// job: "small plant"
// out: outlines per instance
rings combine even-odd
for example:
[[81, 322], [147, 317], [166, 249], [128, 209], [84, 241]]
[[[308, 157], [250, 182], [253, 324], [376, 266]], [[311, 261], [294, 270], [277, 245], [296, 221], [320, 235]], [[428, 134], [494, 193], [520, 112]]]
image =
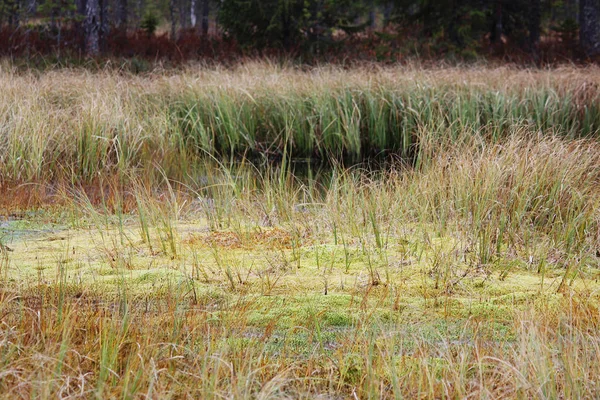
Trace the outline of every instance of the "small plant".
[[153, 11], [149, 10], [144, 15], [140, 23], [140, 27], [146, 34], [149, 37], [153, 36], [160, 22], [158, 17]]
[[9, 247], [3, 243], [3, 237], [0, 237], [0, 275], [2, 275], [2, 272], [6, 272], [8, 268], [10, 260], [9, 256], [9, 252], [10, 252], [14, 251]]
[[271, 295], [273, 290], [282, 279], [283, 279], [290, 269], [289, 263], [284, 253], [282, 252], [276, 255], [271, 255], [269, 254], [265, 256], [266, 266], [261, 269], [257, 269], [256, 273], [260, 279], [261, 283], [261, 293], [264, 295]]

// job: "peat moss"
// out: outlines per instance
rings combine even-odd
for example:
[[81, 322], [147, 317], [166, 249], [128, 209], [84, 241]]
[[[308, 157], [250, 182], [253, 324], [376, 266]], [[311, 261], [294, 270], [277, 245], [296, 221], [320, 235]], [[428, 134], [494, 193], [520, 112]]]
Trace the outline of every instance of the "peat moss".
[[[35, 287], [60, 287], [76, 294], [91, 293], [98, 297], [114, 298], [125, 291], [135, 298], [158, 299], [172, 296], [199, 304], [209, 304], [222, 312], [245, 301], [244, 316], [247, 328], [284, 330], [302, 326], [313, 330], [354, 329], [367, 323], [382, 325], [406, 324], [408, 332], [412, 327], [428, 338], [442, 333], [448, 324], [462, 324], [471, 319], [484, 321], [491, 327], [498, 323], [498, 330], [510, 330], [506, 324], [516, 312], [535, 307], [554, 307], [557, 287], [561, 278], [560, 271], [552, 270], [543, 275], [519, 263], [512, 263], [509, 272], [505, 272], [507, 263], [500, 262], [483, 269], [461, 262], [442, 268], [436, 265], [440, 252], [451, 253], [453, 239], [435, 235], [426, 246], [419, 238], [391, 240], [387, 248], [371, 251], [356, 244], [335, 244], [331, 239], [314, 237], [304, 245], [293, 249], [288, 234], [283, 228], [262, 228], [240, 240], [238, 234], [223, 231], [217, 234], [198, 226], [180, 223], [176, 228], [176, 254], [163, 250], [158, 235], [152, 236], [150, 244], [141, 239], [139, 226], [131, 225], [109, 229], [64, 229], [12, 237], [11, 252], [5, 255], [1, 271], [5, 284], [23, 292]], [[598, 287], [590, 272], [574, 279], [571, 288], [580, 290]], [[411, 254], [407, 254], [407, 242], [411, 243]]]

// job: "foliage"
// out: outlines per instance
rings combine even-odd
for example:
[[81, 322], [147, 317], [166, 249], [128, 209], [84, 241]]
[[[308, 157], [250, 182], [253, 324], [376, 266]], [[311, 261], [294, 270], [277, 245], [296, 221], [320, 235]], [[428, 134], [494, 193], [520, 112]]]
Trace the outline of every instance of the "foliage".
[[55, 26], [57, 24], [66, 23], [77, 20], [82, 20], [84, 16], [75, 15], [76, 7], [75, 2], [71, 0], [45, 0], [39, 4], [38, 10], [45, 18], [49, 22], [51, 26]]
[[242, 45], [263, 48], [267, 46], [278, 46], [288, 49], [301, 43], [310, 43], [320, 39], [329, 38], [335, 28], [347, 29], [358, 28], [351, 23], [361, 14], [362, 6], [355, 1], [344, 0], [225, 0], [220, 7], [219, 21], [227, 34], [234, 38]]
[[[169, 24], [172, 30], [170, 41], [175, 42], [184, 36], [187, 43], [194, 41], [191, 36], [201, 36], [198, 26], [191, 28], [189, 21], [200, 21], [207, 17], [214, 36], [236, 45], [239, 57], [259, 53], [266, 55], [292, 55], [302, 60], [329, 61], [333, 59], [395, 61], [410, 56], [461, 61], [491, 56], [528, 58], [537, 62], [577, 57], [581, 53], [577, 47], [578, 27], [574, 2], [543, 0], [463, 0], [240, 0], [206, 1], [202, 0], [153, 0], [143, 3], [128, 2], [129, 25], [145, 31], [148, 37], [153, 37], [161, 23]], [[81, 31], [85, 10], [73, 0], [43, 0], [37, 8], [23, 5], [23, 1], [3, 0], [0, 4], [0, 29], [17, 30], [27, 20], [38, 27], [40, 20], [51, 27], [44, 37], [56, 43], [43, 46], [61, 54], [63, 47], [79, 52], [78, 40], [62, 43], [62, 33], [73, 28]], [[11, 55], [40, 53], [26, 40], [17, 41], [9, 35], [9, 40], [0, 41], [0, 51]], [[105, 45], [112, 40], [127, 42], [135, 29], [120, 29], [104, 32], [103, 45], [107, 55], [121, 55], [110, 53]], [[101, 7], [103, 30], [115, 24], [115, 5], [105, 0]], [[183, 58], [174, 42], [166, 59]], [[186, 51], [186, 57], [198, 58], [203, 52]], [[135, 56], [152, 52], [150, 48], [146, 51], [135, 51]], [[213, 23], [218, 24], [217, 29], [212, 29]]]
[[20, 2], [16, 0], [2, 0], [0, 3], [0, 25], [3, 21], [7, 21], [9, 25], [15, 25], [15, 24], [21, 10], [22, 12]]
[[145, 14], [140, 23], [140, 28], [149, 36], [153, 36], [160, 22], [158, 17], [153, 11], [149, 10]]
[[408, 0], [396, 0], [394, 10], [395, 14], [392, 21], [398, 24], [417, 24], [423, 36], [440, 44], [448, 45], [460, 50], [478, 50], [483, 38], [487, 35], [492, 36], [496, 17], [501, 17], [502, 34], [523, 44], [527, 40], [529, 7], [528, 2], [517, 0], [487, 1], [469, 0], [465, 1], [445, 0], [440, 1], [422, 0], [418, 1]]

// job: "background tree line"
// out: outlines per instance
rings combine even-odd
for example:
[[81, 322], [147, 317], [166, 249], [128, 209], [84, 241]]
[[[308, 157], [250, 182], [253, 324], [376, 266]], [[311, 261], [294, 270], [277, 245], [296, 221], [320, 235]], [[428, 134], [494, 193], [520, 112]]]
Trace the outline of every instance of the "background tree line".
[[142, 38], [146, 44], [158, 37], [166, 43], [177, 43], [193, 37], [198, 45], [204, 41], [217, 39], [234, 43], [242, 50], [262, 51], [272, 49], [299, 54], [320, 54], [341, 44], [365, 42], [373, 45], [369, 50], [383, 56], [409, 49], [417, 53], [469, 55], [485, 52], [498, 53], [509, 48], [538, 59], [546, 44], [562, 47], [564, 54], [592, 59], [600, 55], [600, 0], [0, 0], [0, 45], [21, 51], [31, 45], [31, 39], [55, 43], [54, 49], [71, 48], [95, 56], [105, 52], [110, 56], [110, 43], [127, 47], [132, 37]]

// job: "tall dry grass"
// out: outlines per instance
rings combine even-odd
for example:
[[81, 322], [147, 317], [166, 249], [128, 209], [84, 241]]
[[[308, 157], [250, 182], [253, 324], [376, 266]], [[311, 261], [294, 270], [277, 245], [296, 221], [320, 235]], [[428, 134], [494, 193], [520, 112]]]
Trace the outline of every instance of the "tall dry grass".
[[159, 164], [169, 177], [180, 179], [197, 174], [198, 159], [206, 153], [228, 155], [313, 157], [322, 159], [350, 157], [355, 160], [378, 153], [392, 151], [409, 159], [419, 158], [422, 137], [433, 138], [441, 136], [460, 137], [466, 132], [481, 138], [498, 138], [518, 130], [574, 137], [597, 135], [600, 124], [598, 96], [599, 73], [597, 69], [522, 70], [507, 68], [433, 69], [427, 70], [408, 67], [366, 67], [349, 70], [326, 67], [304, 70], [265, 63], [251, 63], [231, 68], [192, 68], [180, 73], [155, 73], [142, 76], [132, 76], [113, 72], [55, 71], [39, 74], [17, 74], [5, 65], [0, 73], [0, 162], [3, 182], [52, 181], [62, 179], [75, 182], [91, 182], [100, 175], [149, 175]]
[[82, 298], [61, 306], [57, 302], [58, 293], [48, 291], [34, 296], [15, 297], [5, 292], [0, 302], [3, 318], [0, 386], [3, 398], [238, 398], [420, 398], [595, 398], [599, 392], [596, 376], [600, 373], [597, 309], [588, 307], [586, 299], [570, 296], [560, 303], [558, 313], [520, 312], [514, 315], [514, 340], [494, 341], [467, 333], [481, 328], [479, 321], [464, 322], [464, 336], [457, 340], [424, 336], [408, 331], [403, 323], [385, 324], [365, 318], [355, 327], [356, 333], [343, 337], [333, 349], [326, 349], [315, 332], [309, 332], [307, 351], [297, 351], [293, 341], [283, 336], [278, 339], [260, 332], [254, 340], [247, 333], [247, 304], [236, 304], [217, 318], [201, 304], [193, 306], [181, 301], [175, 293], [150, 311], [145, 311], [144, 302], [124, 299], [110, 307]]

